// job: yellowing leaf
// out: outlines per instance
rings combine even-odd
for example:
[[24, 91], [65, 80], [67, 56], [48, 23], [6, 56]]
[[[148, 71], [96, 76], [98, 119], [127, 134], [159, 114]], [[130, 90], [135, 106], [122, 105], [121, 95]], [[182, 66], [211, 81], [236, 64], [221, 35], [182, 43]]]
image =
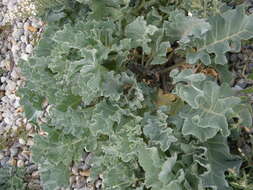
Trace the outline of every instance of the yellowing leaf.
[[177, 96], [173, 94], [169, 93], [164, 93], [162, 89], [159, 89], [158, 92], [156, 104], [159, 106], [168, 105], [175, 101], [177, 98]]

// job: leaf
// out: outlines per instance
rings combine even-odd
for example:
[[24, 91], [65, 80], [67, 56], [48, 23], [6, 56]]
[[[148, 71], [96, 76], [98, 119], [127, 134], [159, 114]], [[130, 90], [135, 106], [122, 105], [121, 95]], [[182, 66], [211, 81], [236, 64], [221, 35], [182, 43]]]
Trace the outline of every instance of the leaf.
[[162, 151], [164, 151], [168, 150], [171, 144], [177, 141], [177, 140], [173, 135], [173, 130], [167, 126], [167, 115], [161, 112], [162, 111], [157, 111], [157, 113], [156, 115], [152, 115], [149, 113], [145, 113], [143, 120], [143, 125], [144, 125], [143, 129], [144, 135], [150, 138], [151, 142], [152, 142], [159, 145]]
[[121, 113], [122, 111], [118, 108], [104, 101], [96, 105], [95, 109], [94, 109], [91, 121], [91, 123], [89, 126], [92, 133], [96, 136], [99, 134], [103, 134], [108, 135], [115, 133], [113, 131], [113, 126], [115, 122], [120, 123], [121, 119]]
[[139, 16], [131, 23], [126, 26], [125, 34], [127, 38], [131, 39], [132, 47], [139, 47], [137, 46], [143, 47], [144, 52], [149, 53], [151, 50], [147, 43], [149, 43], [151, 40], [149, 36], [149, 35], [151, 36], [158, 30], [156, 26], [152, 25], [147, 25], [147, 23], [142, 16]]
[[160, 172], [160, 168], [162, 164], [162, 162], [159, 156], [158, 151], [157, 149], [153, 147], [154, 148], [141, 148], [139, 151], [139, 162], [145, 172], [145, 182], [147, 187], [151, 187], [155, 189], [157, 189], [161, 188], [162, 183], [157, 180], [159, 172]]
[[227, 60], [225, 54], [227, 52], [239, 52], [241, 48], [241, 40], [247, 40], [253, 38], [253, 15], [249, 15], [249, 16], [245, 14], [244, 6], [237, 6], [236, 9], [226, 11], [226, 12], [221, 15], [217, 15], [215, 16], [209, 17], [208, 21], [211, 26], [211, 30], [206, 33], [203, 38], [196, 41], [191, 44], [191, 46], [196, 48], [196, 52], [188, 52], [186, 56], [187, 56], [187, 62], [191, 64], [197, 63], [198, 59], [206, 65], [211, 65], [211, 59], [209, 54], [213, 53], [215, 54], [215, 58], [214, 62], [217, 64], [221, 64], [223, 65], [227, 63]]
[[79, 138], [87, 133], [87, 130], [90, 123], [89, 122], [89, 121], [91, 117], [92, 109], [90, 108], [84, 110], [76, 109], [78, 110], [73, 110], [73, 109], [69, 107], [65, 112], [61, 111], [55, 108], [51, 108], [50, 111], [50, 120], [51, 118], [50, 124], [56, 128], [62, 130], [64, 134], [70, 134], [74, 136]]
[[[188, 80], [188, 84], [183, 84], [181, 83], [176, 86], [175, 93], [190, 105], [180, 113], [180, 117], [181, 117], [185, 120], [183, 126], [182, 131], [184, 135], [194, 135], [203, 142], [210, 138], [214, 137], [219, 131], [225, 136], [227, 136], [230, 134], [227, 121], [226, 114], [230, 112], [232, 108], [240, 103], [240, 99], [230, 95], [230, 90], [226, 86], [222, 87], [211, 81], [203, 81], [203, 78], [198, 74], [191, 74], [192, 71], [188, 70], [185, 70], [180, 73], [176, 75], [175, 71], [171, 74], [174, 78], [176, 82], [182, 81], [187, 82]], [[188, 76], [185, 74], [189, 74]]]
[[186, 16], [181, 12], [177, 10], [170, 13], [170, 22], [165, 22], [166, 35], [170, 37], [173, 41], [175, 41], [179, 40], [179, 43], [188, 43], [190, 42], [192, 38], [202, 38], [203, 34], [204, 34], [211, 29], [211, 28], [210, 24], [203, 19], [195, 18], [197, 17]]
[[132, 118], [129, 118], [125, 121], [126, 123], [119, 126], [115, 129], [115, 133], [111, 135], [110, 143], [108, 145], [103, 147], [104, 152], [113, 156], [115, 156], [119, 157], [122, 161], [127, 163], [128, 162], [135, 160], [137, 155], [138, 155], [139, 146], [144, 144], [143, 140], [139, 137], [142, 133], [140, 123], [140, 118], [136, 117], [137, 118], [130, 117]]
[[213, 138], [207, 141], [204, 145], [206, 147], [205, 158], [201, 157], [195, 159], [204, 167], [206, 167], [207, 171], [201, 177], [203, 185], [203, 187], [208, 187], [217, 188], [217, 190], [222, 190], [231, 189], [228, 184], [225, 178], [224, 172], [228, 170], [229, 169], [235, 169], [237, 172], [239, 169], [241, 164], [241, 160], [238, 156], [234, 156], [229, 153], [229, 148], [227, 144], [226, 138], [221, 135], [218, 135]]
[[165, 189], [170, 189], [183, 190], [183, 184], [185, 180], [185, 175], [183, 170], [181, 169], [177, 171], [173, 169], [175, 169], [177, 159], [177, 155], [175, 154], [165, 160], [164, 158], [161, 158], [156, 148], [152, 147], [153, 148], [149, 148], [141, 147], [139, 150], [139, 162], [142, 168], [144, 169], [145, 173], [145, 183], [147, 188], [158, 189], [167, 190]]
[[177, 99], [176, 95], [175, 95], [171, 93], [165, 93], [160, 89], [159, 88], [158, 93], [156, 103], [158, 106], [170, 105], [172, 102], [176, 101], [176, 97]]
[[70, 174], [69, 167], [72, 161], [76, 161], [80, 159], [84, 148], [87, 147], [87, 137], [89, 134], [87, 133], [79, 139], [70, 135], [64, 135], [58, 130], [45, 126], [43, 128], [49, 135], [46, 137], [40, 136], [38, 135], [34, 137], [35, 144], [32, 147], [32, 158], [33, 162], [39, 164], [39, 171], [41, 175], [43, 189], [48, 190], [52, 190], [56, 189], [60, 187], [68, 187], [68, 181]]
[[36, 93], [37, 92], [30, 90], [32, 89], [26, 88], [21, 88], [23, 89], [19, 89], [18, 94], [21, 98], [21, 100], [20, 102], [24, 107], [25, 114], [27, 119], [31, 122], [36, 122], [38, 117], [42, 115], [43, 114], [42, 105], [45, 99], [41, 96]]
[[152, 56], [152, 60], [150, 64], [153, 65], [158, 65], [166, 63], [168, 60], [167, 54], [169, 49], [171, 48], [171, 45], [168, 38], [165, 33], [164, 29], [158, 29], [151, 37], [152, 41], [150, 43], [152, 50], [151, 54]]
[[[113, 0], [93, 0], [92, 2], [89, 0], [91, 2], [89, 3], [92, 10], [90, 17], [96, 19], [96, 20], [100, 20], [108, 18], [108, 17], [116, 19], [122, 16], [122, 12], [120, 10], [120, 5], [125, 5], [126, 3], [126, 1], [121, 0], [117, 1]], [[101, 11], [102, 10], [104, 11]]]

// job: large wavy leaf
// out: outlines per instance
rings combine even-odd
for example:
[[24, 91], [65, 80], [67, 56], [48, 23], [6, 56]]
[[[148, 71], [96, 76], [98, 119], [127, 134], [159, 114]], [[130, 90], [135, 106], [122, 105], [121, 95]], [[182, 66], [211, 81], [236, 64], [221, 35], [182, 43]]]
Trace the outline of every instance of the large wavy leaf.
[[241, 164], [241, 160], [240, 157], [231, 155], [228, 147], [226, 138], [219, 134], [213, 138], [204, 143], [204, 145], [206, 148], [204, 155], [198, 157], [198, 156], [195, 157], [196, 161], [198, 161], [201, 165], [207, 169], [207, 173], [206, 171], [201, 177], [202, 181], [204, 187], [210, 187], [215, 188], [218, 190], [231, 190], [225, 178], [224, 172], [229, 169], [233, 169], [238, 172], [239, 169]]
[[202, 141], [206, 141], [208, 139], [213, 137], [220, 131], [224, 136], [228, 136], [230, 133], [228, 128], [227, 113], [233, 112], [232, 108], [240, 103], [240, 99], [231, 95], [229, 88], [225, 85], [221, 87], [214, 82], [206, 80], [198, 74], [193, 74], [193, 71], [189, 70], [185, 70], [178, 74], [175, 71], [170, 74], [176, 79], [175, 82], [183, 81], [187, 83], [185, 84], [181, 83], [176, 86], [175, 93], [190, 105], [180, 113], [180, 117], [184, 118], [184, 122], [183, 126], [182, 131], [184, 135], [194, 135]]
[[193, 64], [200, 60], [207, 65], [211, 64], [211, 59], [209, 54], [214, 53], [215, 55], [215, 64], [224, 64], [228, 62], [226, 58], [225, 53], [231, 51], [236, 52], [240, 51], [241, 47], [241, 40], [247, 40], [253, 37], [253, 15], [245, 15], [245, 6], [239, 6], [235, 9], [227, 11], [221, 15], [213, 16], [207, 19], [211, 26], [211, 30], [206, 33], [203, 38], [191, 43], [191, 46], [196, 48], [196, 52], [187, 52], [187, 62]]

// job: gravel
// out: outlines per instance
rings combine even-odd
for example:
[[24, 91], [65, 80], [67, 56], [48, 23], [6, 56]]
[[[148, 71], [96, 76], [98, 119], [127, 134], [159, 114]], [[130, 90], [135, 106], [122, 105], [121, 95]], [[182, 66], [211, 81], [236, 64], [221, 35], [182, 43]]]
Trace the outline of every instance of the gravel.
[[[40, 179], [37, 165], [31, 162], [31, 152], [30, 148], [34, 144], [33, 137], [36, 133], [34, 126], [26, 121], [28, 120], [24, 116], [24, 112], [23, 108], [20, 104], [20, 99], [16, 94], [17, 91], [25, 82], [18, 65], [20, 59], [27, 60], [32, 53], [34, 45], [33, 43], [35, 40], [33, 36], [39, 36], [43, 30], [44, 22], [32, 17], [26, 18], [22, 18], [15, 15], [13, 10], [17, 10], [19, 1], [15, 0], [0, 0], [0, 27], [5, 27], [6, 29], [0, 37], [0, 92], [0, 138], [4, 139], [5, 143], [2, 150], [0, 150], [0, 167], [5, 167], [9, 165], [22, 168], [25, 167], [27, 185], [28, 189], [35, 190], [41, 190]], [[102, 183], [101, 179], [97, 179], [95, 184], [91, 184], [89, 180], [90, 171], [90, 167], [89, 163], [92, 158], [92, 154], [85, 152], [83, 158], [71, 168], [72, 173], [70, 179], [70, 188], [61, 188], [61, 190], [90, 190], [101, 189], [100, 187]], [[50, 106], [49, 107], [46, 103], [45, 106], [47, 112]], [[22, 132], [22, 137], [18, 134]]]

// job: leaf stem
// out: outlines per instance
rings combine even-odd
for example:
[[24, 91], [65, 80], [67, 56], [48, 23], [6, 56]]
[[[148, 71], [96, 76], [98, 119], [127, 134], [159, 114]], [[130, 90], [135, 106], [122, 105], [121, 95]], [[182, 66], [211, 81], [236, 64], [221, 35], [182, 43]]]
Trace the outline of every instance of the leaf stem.
[[162, 73], [164, 73], [172, 70], [176, 68], [185, 64], [186, 63], [184, 59], [183, 61], [177, 63], [163, 70]]

